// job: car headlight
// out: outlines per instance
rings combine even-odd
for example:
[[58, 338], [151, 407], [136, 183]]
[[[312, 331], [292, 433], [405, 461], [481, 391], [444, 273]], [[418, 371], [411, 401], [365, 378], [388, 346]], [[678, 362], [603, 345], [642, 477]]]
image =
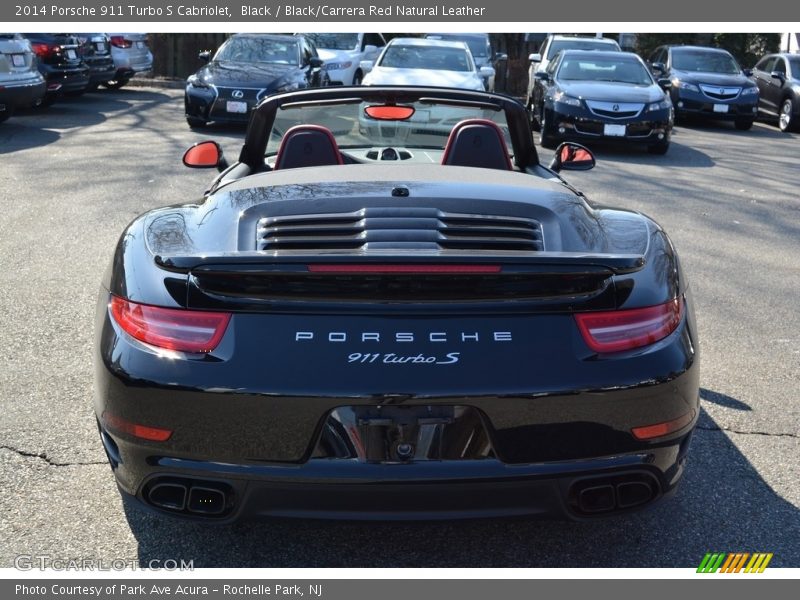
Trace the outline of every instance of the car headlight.
[[695, 84], [687, 82], [681, 81], [673, 81], [673, 85], [677, 88], [699, 93], [700, 91], [699, 87]]
[[210, 87], [208, 83], [196, 75], [191, 75], [187, 80], [188, 84], [194, 87], [206, 89]]
[[553, 100], [558, 103], [565, 104], [570, 106], [579, 107], [583, 105], [580, 99], [569, 96], [562, 91], [557, 91], [553, 96]]
[[748, 87], [743, 89], [741, 93], [742, 96], [746, 96], [757, 95], [759, 92], [759, 88], [754, 86], [755, 87]]
[[327, 71], [333, 71], [347, 69], [353, 65], [352, 61], [346, 61], [348, 62], [328, 63], [324, 63], [323, 69]]
[[665, 97], [662, 101], [650, 103], [647, 108], [647, 111], [654, 111], [668, 109], [673, 105], [669, 97]]

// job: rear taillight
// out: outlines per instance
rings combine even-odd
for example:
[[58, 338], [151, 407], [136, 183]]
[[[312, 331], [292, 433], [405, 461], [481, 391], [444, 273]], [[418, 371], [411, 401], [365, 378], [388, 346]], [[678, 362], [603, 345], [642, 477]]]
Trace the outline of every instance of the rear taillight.
[[133, 43], [132, 41], [127, 39], [123, 36], [111, 36], [110, 41], [111, 44], [116, 47], [126, 49], [132, 47]]
[[140, 341], [162, 348], [187, 352], [205, 353], [213, 350], [220, 342], [227, 328], [231, 315], [227, 313], [198, 311], [157, 307], [135, 303], [118, 297], [112, 297], [110, 307], [113, 318], [128, 334]]
[[575, 314], [575, 319], [584, 340], [591, 350], [604, 353], [628, 350], [652, 344], [673, 332], [681, 321], [683, 310], [683, 299], [677, 298], [666, 303], [649, 307], [636, 309]]
[[32, 43], [31, 45], [34, 53], [40, 58], [46, 59], [58, 52], [60, 46], [43, 43]]

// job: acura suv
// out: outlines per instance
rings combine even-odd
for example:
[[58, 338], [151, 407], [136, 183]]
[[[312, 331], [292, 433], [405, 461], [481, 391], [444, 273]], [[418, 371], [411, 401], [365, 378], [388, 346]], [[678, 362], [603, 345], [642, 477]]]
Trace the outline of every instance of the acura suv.
[[17, 34], [3, 32], [0, 36], [0, 122], [7, 120], [18, 106], [29, 106], [40, 102], [45, 92], [45, 83], [43, 77], [36, 69], [34, 56], [30, 43]]

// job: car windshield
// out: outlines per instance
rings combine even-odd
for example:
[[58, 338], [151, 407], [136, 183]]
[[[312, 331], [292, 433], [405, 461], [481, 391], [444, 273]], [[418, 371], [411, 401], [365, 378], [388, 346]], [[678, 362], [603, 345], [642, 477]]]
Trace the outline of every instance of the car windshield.
[[728, 54], [721, 52], [708, 52], [700, 50], [696, 51], [688, 50], [682, 50], [678, 51], [673, 51], [672, 60], [672, 68], [683, 71], [718, 73], [721, 74], [736, 74], [740, 72], [740, 68], [734, 59]]
[[266, 38], [250, 37], [236, 37], [228, 39], [215, 55], [214, 60], [222, 61], [257, 63], [299, 64], [299, 57], [297, 42], [290, 40], [285, 41]]
[[441, 34], [436, 34], [435, 36], [431, 36], [431, 39], [438, 39], [446, 41], [461, 41], [467, 43], [468, 46], [473, 56], [477, 58], [483, 58], [488, 56], [488, 46], [487, 39], [474, 36], [465, 36]]
[[466, 49], [438, 46], [406, 45], [392, 45], [387, 48], [379, 64], [381, 67], [413, 69], [443, 70], [465, 72], [472, 70]]
[[618, 50], [619, 48], [615, 42], [589, 38], [576, 38], [565, 40], [554, 40], [551, 44], [547, 56], [547, 60], [551, 60], [559, 51], [568, 49], [581, 50]]
[[653, 81], [646, 68], [637, 60], [630, 58], [625, 58], [590, 56], [572, 56], [566, 55], [562, 61], [557, 76], [561, 80], [597, 81], [625, 83], [639, 85], [652, 85]]
[[358, 34], [354, 33], [314, 33], [305, 35], [315, 43], [318, 48], [336, 50], [354, 50], [358, 44]]
[[[291, 127], [303, 124], [324, 126], [332, 132], [340, 149], [404, 148], [415, 154], [415, 162], [439, 162], [442, 154], [434, 152], [444, 150], [452, 127], [462, 120], [476, 118], [493, 120], [504, 133], [506, 144], [511, 154], [512, 148], [504, 111], [491, 109], [483, 106], [455, 106], [439, 104], [432, 100], [404, 102], [398, 104], [413, 109], [413, 115], [403, 121], [382, 121], [370, 118], [364, 110], [373, 103], [353, 102], [342, 104], [290, 104], [278, 110], [267, 146], [267, 155], [274, 155], [277, 151], [283, 134]], [[434, 151], [431, 155], [427, 151]]]

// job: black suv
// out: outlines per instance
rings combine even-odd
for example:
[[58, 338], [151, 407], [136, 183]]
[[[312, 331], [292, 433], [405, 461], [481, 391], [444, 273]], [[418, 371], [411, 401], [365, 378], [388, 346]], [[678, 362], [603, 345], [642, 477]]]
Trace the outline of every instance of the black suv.
[[759, 91], [755, 83], [749, 79], [750, 71], [742, 69], [732, 55], [723, 49], [694, 46], [663, 46], [656, 49], [647, 60], [651, 70], [657, 78], [668, 78], [672, 81], [671, 95], [676, 119], [692, 115], [713, 119], [733, 120], [737, 129], [746, 130], [751, 128], [757, 114]]
[[62, 33], [27, 33], [23, 35], [31, 42], [33, 50], [38, 58], [38, 69], [44, 75], [47, 85], [47, 91], [42, 104], [50, 105], [62, 94], [78, 94], [83, 92], [89, 84], [90, 78], [90, 69], [81, 58], [80, 51], [81, 45], [77, 37], [72, 34]]
[[111, 40], [105, 33], [78, 33], [74, 34], [80, 43], [79, 54], [90, 70], [90, 80], [86, 91], [93, 91], [101, 84], [113, 79], [116, 73], [116, 68], [111, 53]]

